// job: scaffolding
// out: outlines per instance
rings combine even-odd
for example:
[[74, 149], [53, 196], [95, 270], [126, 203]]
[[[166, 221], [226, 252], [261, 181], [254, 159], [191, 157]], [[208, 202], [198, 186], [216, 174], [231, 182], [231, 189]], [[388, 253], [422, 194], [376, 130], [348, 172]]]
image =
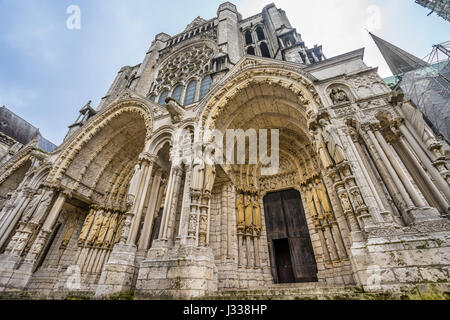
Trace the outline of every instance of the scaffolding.
[[436, 134], [440, 135], [450, 143], [450, 41], [434, 46], [432, 52], [422, 60], [426, 60], [429, 66], [421, 67], [397, 76], [393, 80], [391, 77], [391, 86], [397, 82], [395, 87], [401, 89], [405, 95], [424, 115], [425, 120], [430, 126]]
[[448, 21], [450, 21], [450, 0], [416, 0], [415, 2], [420, 5], [431, 10], [433, 10], [427, 15], [430, 15], [435, 12], [441, 17], [447, 20]]

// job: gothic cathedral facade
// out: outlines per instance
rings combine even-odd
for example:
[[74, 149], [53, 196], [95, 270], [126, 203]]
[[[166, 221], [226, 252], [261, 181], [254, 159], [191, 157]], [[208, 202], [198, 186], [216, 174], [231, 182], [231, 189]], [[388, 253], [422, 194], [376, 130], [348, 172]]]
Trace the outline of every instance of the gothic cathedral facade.
[[[232, 292], [269, 292], [274, 288], [315, 288], [316, 292], [357, 290], [369, 293], [399, 293], [425, 288], [439, 292], [448, 291], [450, 234], [449, 209], [450, 198], [449, 145], [433, 133], [416, 107], [388, 88], [374, 69], [363, 62], [364, 48], [326, 59], [321, 46], [308, 47], [282, 10], [270, 4], [255, 16], [243, 18], [234, 4], [227, 2], [220, 5], [216, 17], [209, 20], [197, 18], [179, 35], [157, 34], [141, 64], [121, 69], [106, 95], [96, 109], [86, 104], [61, 145], [51, 152], [46, 152], [31, 144], [24, 147], [0, 167], [0, 194], [2, 198], [0, 220], [0, 294], [28, 293], [46, 297], [81, 293], [94, 297], [105, 297], [132, 291], [139, 298], [180, 298], [225, 297]], [[207, 151], [206, 131], [278, 129], [279, 168], [275, 174], [262, 175], [263, 163], [222, 163], [197, 159], [190, 163], [177, 161], [181, 149]]]

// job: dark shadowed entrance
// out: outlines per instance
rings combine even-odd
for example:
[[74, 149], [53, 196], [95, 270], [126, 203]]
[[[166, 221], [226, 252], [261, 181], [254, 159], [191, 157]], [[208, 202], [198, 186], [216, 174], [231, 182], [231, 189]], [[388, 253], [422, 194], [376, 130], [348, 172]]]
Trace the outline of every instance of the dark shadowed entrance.
[[269, 193], [264, 199], [264, 207], [272, 271], [276, 283], [317, 282], [317, 267], [305, 215], [302, 204], [299, 191], [293, 190], [281, 191], [283, 192]]

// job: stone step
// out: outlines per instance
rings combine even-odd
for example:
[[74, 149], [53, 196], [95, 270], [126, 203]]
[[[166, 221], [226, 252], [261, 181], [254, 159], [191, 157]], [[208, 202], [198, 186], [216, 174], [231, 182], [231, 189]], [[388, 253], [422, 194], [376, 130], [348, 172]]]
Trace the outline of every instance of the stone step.
[[369, 299], [379, 299], [381, 296], [371, 294], [363, 293], [359, 287], [354, 286], [334, 285], [319, 283], [297, 283], [293, 284], [275, 284], [259, 288], [245, 289], [225, 289], [213, 294], [209, 295], [204, 299], [237, 300], [312, 300], [328, 300]]

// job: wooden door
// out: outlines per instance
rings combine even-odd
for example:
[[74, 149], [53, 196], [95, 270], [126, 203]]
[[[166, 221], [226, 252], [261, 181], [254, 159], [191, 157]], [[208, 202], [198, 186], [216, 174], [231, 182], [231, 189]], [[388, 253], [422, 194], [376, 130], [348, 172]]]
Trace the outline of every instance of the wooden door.
[[278, 240], [274, 240], [274, 247], [276, 264], [278, 279], [278, 283], [294, 283], [295, 279], [292, 262], [290, 251], [289, 243], [289, 239], [282, 239]]
[[[264, 199], [264, 205], [271, 263], [273, 276], [277, 283], [296, 282], [317, 282], [317, 267], [305, 215], [302, 204], [299, 191], [293, 190], [285, 191], [268, 194]], [[290, 261], [290, 269], [292, 270], [293, 280], [289, 274], [288, 258]], [[283, 270], [279, 270], [282, 265]], [[288, 256], [286, 251], [290, 252]]]

